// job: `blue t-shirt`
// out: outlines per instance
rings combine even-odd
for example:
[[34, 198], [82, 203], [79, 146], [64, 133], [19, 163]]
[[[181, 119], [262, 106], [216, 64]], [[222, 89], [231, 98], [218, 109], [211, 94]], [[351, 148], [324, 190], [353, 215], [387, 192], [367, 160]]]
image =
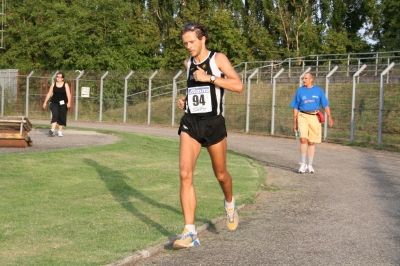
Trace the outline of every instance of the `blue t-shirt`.
[[298, 88], [297, 91], [290, 104], [290, 107], [296, 109], [300, 111], [312, 111], [319, 110], [321, 106], [324, 108], [328, 106], [329, 106], [329, 102], [325, 95], [325, 94], [321, 87], [317, 86], [313, 86], [312, 88], [307, 88], [303, 86]]

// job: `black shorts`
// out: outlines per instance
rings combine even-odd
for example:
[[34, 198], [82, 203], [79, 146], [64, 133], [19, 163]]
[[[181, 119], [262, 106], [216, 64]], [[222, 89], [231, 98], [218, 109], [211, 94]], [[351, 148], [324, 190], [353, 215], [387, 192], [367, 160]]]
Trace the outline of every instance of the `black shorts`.
[[179, 128], [178, 132], [179, 136], [182, 131], [185, 132], [200, 143], [202, 147], [208, 147], [217, 143], [223, 140], [227, 135], [226, 127], [225, 122], [225, 118], [221, 115], [214, 116], [210, 117], [202, 118], [195, 117], [188, 114], [185, 114], [181, 119]]

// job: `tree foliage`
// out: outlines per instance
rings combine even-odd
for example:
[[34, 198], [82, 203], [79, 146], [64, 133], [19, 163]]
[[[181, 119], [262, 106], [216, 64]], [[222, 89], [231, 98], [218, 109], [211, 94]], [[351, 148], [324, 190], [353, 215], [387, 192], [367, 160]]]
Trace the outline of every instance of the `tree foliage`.
[[375, 49], [379, 51], [384, 51], [399, 50], [400, 46], [400, 19], [399, 14], [400, 6], [400, 2], [396, 0], [382, 0], [380, 5], [377, 5], [374, 9], [374, 16], [372, 21], [373, 35], [378, 42], [377, 43]]
[[[1, 51], [0, 68], [40, 69], [140, 70], [181, 68], [183, 60], [187, 55], [180, 38], [180, 31], [183, 24], [193, 21], [198, 21], [207, 25], [211, 36], [209, 48], [224, 52], [234, 64], [246, 61], [259, 61], [321, 53], [330, 54], [370, 51], [374, 49], [398, 49], [400, 42], [400, 27], [399, 18], [396, 13], [400, 5], [397, 0], [276, 0], [147, 0], [36, 0], [32, 1], [14, 0], [8, 2], [6, 10], [5, 49]], [[364, 35], [372, 34], [377, 41], [376, 46], [367, 42]]]

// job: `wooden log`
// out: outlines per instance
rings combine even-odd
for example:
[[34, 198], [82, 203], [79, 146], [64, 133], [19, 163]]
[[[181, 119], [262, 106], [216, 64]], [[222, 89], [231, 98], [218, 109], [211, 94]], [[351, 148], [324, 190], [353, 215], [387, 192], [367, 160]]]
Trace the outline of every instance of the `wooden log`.
[[26, 140], [16, 139], [0, 139], [0, 147], [15, 148], [27, 148], [29, 146], [29, 142], [25, 141]]
[[29, 135], [29, 131], [31, 131], [33, 127], [28, 118], [26, 117], [0, 117], [0, 147], [8, 147], [25, 148], [33, 145], [33, 141], [31, 139]]

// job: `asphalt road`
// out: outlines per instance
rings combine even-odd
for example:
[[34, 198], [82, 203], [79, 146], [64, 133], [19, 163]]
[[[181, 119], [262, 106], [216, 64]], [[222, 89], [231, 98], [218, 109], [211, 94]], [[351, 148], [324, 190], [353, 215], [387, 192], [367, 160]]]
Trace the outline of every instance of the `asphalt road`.
[[[317, 145], [314, 162], [315, 174], [298, 174], [299, 144], [296, 140], [231, 133], [228, 132], [228, 149], [251, 156], [265, 166], [267, 173], [265, 184], [271, 189], [260, 191], [255, 204], [246, 205], [239, 211], [240, 221], [238, 229], [234, 232], [228, 232], [223, 219], [216, 222], [215, 228], [204, 230], [199, 234], [201, 246], [183, 250], [174, 250], [167, 246], [149, 257], [138, 260], [128, 258], [112, 265], [400, 265], [400, 154], [324, 143]], [[144, 126], [125, 124], [117, 124], [69, 122], [69, 126], [110, 129], [177, 138], [177, 128]], [[48, 123], [48, 121], [32, 121], [32, 123]], [[69, 135], [66, 128], [64, 136]]]

